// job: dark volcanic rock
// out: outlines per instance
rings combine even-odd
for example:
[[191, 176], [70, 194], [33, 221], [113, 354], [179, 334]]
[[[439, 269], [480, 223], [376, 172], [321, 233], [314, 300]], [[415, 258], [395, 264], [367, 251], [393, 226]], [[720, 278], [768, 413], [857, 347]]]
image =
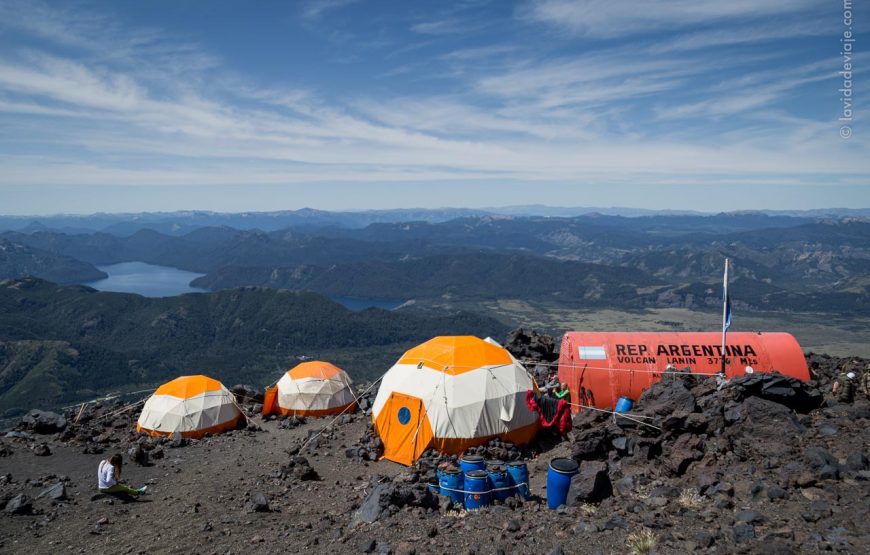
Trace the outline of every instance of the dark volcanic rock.
[[783, 405], [756, 397], [751, 397], [726, 412], [726, 421], [733, 422], [724, 435], [735, 443], [735, 447], [740, 446], [742, 456], [748, 456], [750, 452], [765, 456], [783, 458], [789, 457], [800, 442], [800, 438], [806, 433], [806, 429], [795, 416], [792, 410]]
[[824, 400], [822, 394], [817, 388], [797, 379], [777, 373], [755, 373], [734, 378], [728, 383], [727, 388], [735, 401], [740, 401], [751, 396], [757, 397], [778, 403], [800, 413], [806, 413], [821, 406]]
[[34, 444], [31, 448], [31, 451], [37, 456], [50, 456], [52, 453], [50, 447], [45, 443]]
[[691, 413], [695, 411], [696, 401], [695, 397], [685, 385], [681, 378], [670, 378], [659, 381], [643, 392], [638, 401], [638, 410], [647, 415], [667, 416], [676, 413]]
[[687, 434], [681, 436], [667, 446], [664, 450], [664, 454], [667, 466], [674, 474], [679, 475], [684, 474], [692, 462], [700, 460], [703, 456], [703, 441], [700, 437]]
[[362, 504], [353, 515], [350, 524], [351, 528], [362, 523], [373, 523], [378, 519], [385, 503], [384, 501], [388, 496], [389, 484], [379, 484], [370, 492]]
[[66, 491], [65, 486], [63, 482], [57, 482], [42, 491], [36, 498], [48, 498], [54, 500], [62, 500], [66, 499]]
[[67, 425], [67, 420], [61, 415], [50, 411], [32, 410], [22, 418], [18, 428], [40, 434], [51, 434], [63, 431]]
[[606, 430], [602, 427], [598, 427], [580, 431], [575, 431], [571, 454], [572, 458], [578, 461], [601, 459], [605, 456], [607, 450], [606, 439]]
[[238, 402], [241, 404], [257, 403], [262, 404], [264, 397], [263, 391], [251, 385], [245, 384], [238, 384], [233, 386], [230, 390], [236, 397]]
[[247, 507], [249, 512], [269, 512], [270, 510], [269, 502], [267, 498], [263, 493], [254, 491], [250, 495]]
[[738, 543], [744, 542], [755, 538], [756, 536], [754, 527], [750, 524], [743, 522], [738, 522], [733, 528], [733, 537], [735, 542]]
[[584, 461], [580, 466], [580, 472], [572, 478], [569, 492], [575, 503], [580, 502], [598, 502], [612, 495], [613, 491], [608, 471], [607, 463], [602, 461]]
[[628, 525], [626, 521], [622, 516], [618, 515], [613, 515], [607, 520], [602, 524], [601, 528], [605, 530], [613, 530], [619, 528], [627, 528]]
[[530, 360], [546, 362], [553, 362], [559, 357], [555, 352], [556, 342], [552, 336], [541, 334], [533, 330], [527, 331], [522, 328], [519, 328], [510, 332], [507, 336], [504, 346], [515, 358], [522, 360]]
[[847, 455], [846, 466], [848, 469], [856, 472], [870, 469], [870, 461], [863, 453], [858, 452]]
[[32, 503], [30, 499], [27, 495], [22, 493], [11, 498], [6, 504], [4, 509], [5, 513], [18, 515], [23, 514], [28, 514], [32, 512]]
[[149, 453], [143, 449], [142, 445], [137, 444], [129, 449], [127, 453], [130, 459], [138, 465], [143, 466], [147, 466], [150, 464], [150, 460]]

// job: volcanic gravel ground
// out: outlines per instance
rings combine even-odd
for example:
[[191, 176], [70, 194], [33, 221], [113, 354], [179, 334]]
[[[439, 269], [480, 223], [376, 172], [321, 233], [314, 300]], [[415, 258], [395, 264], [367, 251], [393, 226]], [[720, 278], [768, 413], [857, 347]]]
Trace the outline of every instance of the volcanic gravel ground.
[[[467, 512], [427, 493], [426, 484], [440, 458], [430, 453], [411, 470], [388, 461], [366, 461], [376, 448], [365, 413], [342, 417], [328, 431], [300, 450], [301, 443], [330, 420], [252, 420], [254, 426], [194, 442], [146, 439], [132, 431], [137, 413], [107, 417], [113, 406], [89, 410], [79, 425], [57, 422], [52, 414], [33, 417], [26, 433], [0, 439], [0, 551], [14, 553], [227, 553], [322, 552], [347, 553], [630, 553], [637, 534], [645, 531], [656, 541], [655, 553], [727, 553], [870, 552], [870, 464], [868, 460], [870, 403], [863, 399], [844, 406], [830, 399], [830, 376], [844, 363], [867, 364], [809, 355], [818, 379], [807, 386], [779, 376], [741, 378], [718, 390], [712, 380], [675, 378], [658, 384], [640, 399], [633, 414], [647, 416], [661, 431], [620, 418], [588, 412], [575, 417], [575, 428], [566, 440], [554, 446], [545, 442], [521, 452], [497, 442], [479, 450], [488, 456], [496, 454], [527, 457], [533, 499]], [[135, 486], [149, 484], [148, 494], [130, 503], [94, 494], [98, 462], [115, 451], [125, 454], [124, 480]], [[570, 505], [551, 512], [545, 507], [547, 461], [560, 455], [578, 460], [581, 472], [572, 485]]]

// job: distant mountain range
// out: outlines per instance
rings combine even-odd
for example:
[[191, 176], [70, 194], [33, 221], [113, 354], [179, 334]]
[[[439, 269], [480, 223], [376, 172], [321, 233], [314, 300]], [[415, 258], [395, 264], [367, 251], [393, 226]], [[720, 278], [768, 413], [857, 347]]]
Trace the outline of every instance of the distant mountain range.
[[[339, 214], [307, 211], [254, 214], [177, 213], [130, 216], [102, 215], [47, 222], [77, 229], [96, 224], [112, 230], [65, 232], [39, 225], [0, 233], [0, 281], [0, 412], [76, 401], [112, 390], [148, 386], [172, 376], [194, 372], [211, 374], [228, 382], [248, 381], [262, 385], [296, 362], [298, 353], [329, 358], [361, 377], [374, 377], [412, 344], [443, 333], [504, 334], [507, 325], [485, 315], [454, 311], [452, 306], [482, 306], [497, 300], [535, 301], [540, 306], [626, 310], [669, 307], [712, 309], [720, 308], [723, 259], [732, 259], [732, 301], [742, 310], [870, 316], [870, 221], [864, 218], [752, 213], [640, 215], [520, 216], [445, 210]], [[193, 283], [217, 292], [152, 299], [130, 294], [101, 293], [84, 286], [54, 284], [90, 282], [106, 275], [95, 267], [134, 260], [206, 274]], [[418, 301], [396, 311], [370, 310], [352, 313], [321, 295]]]
[[864, 313], [870, 293], [870, 222], [855, 219], [823, 220], [754, 214], [724, 214], [711, 216], [646, 216], [632, 218], [598, 215], [563, 218], [498, 216], [463, 217], [445, 222], [375, 223], [361, 229], [337, 228], [290, 228], [269, 232], [218, 227], [201, 228], [181, 236], [166, 235], [146, 228], [126, 237], [106, 233], [68, 234], [50, 231], [1, 233], [0, 238], [21, 253], [32, 253], [34, 262], [0, 265], [0, 275], [17, 278], [28, 274], [49, 278], [37, 263], [52, 256], [68, 265], [79, 260], [83, 272], [96, 266], [137, 260], [207, 274], [194, 283], [209, 290], [250, 285], [317, 291], [328, 295], [412, 299], [468, 299], [523, 298], [529, 300], [553, 300], [578, 306], [649, 307], [658, 306], [704, 306], [695, 291], [720, 281], [724, 257], [733, 260], [733, 277], [742, 279], [746, 294], [739, 296], [745, 307], [767, 310], [822, 310]]
[[21, 243], [0, 238], [0, 280], [30, 275], [61, 283], [80, 283], [98, 280], [106, 277], [105, 273], [97, 269], [91, 264], [71, 257], [34, 248]]
[[410, 346], [437, 335], [452, 334], [504, 335], [507, 326], [488, 317], [464, 312], [423, 313], [410, 310], [391, 312], [376, 308], [354, 313], [316, 293], [254, 288], [154, 299], [129, 294], [99, 292], [84, 286], [61, 286], [34, 278], [0, 281], [0, 412], [77, 401], [113, 390], [153, 384], [178, 375], [204, 372], [231, 384], [242, 380], [264, 385], [297, 362], [296, 354], [330, 358], [358, 379], [379, 375]]
[[[461, 218], [485, 216], [551, 217], [568, 218], [585, 215], [596, 215], [631, 217], [666, 216], [688, 216], [708, 217], [714, 215], [699, 212], [670, 210], [652, 210], [616, 207], [554, 207], [542, 205], [524, 205], [477, 209], [457, 208], [369, 210], [361, 211], [326, 211], [307, 208], [296, 210], [265, 212], [221, 213], [206, 211], [159, 212], [76, 215], [0, 216], [0, 229], [29, 233], [48, 230], [70, 233], [85, 233], [102, 232], [123, 236], [130, 235], [141, 229], [151, 229], [169, 235], [183, 235], [203, 227], [225, 226], [241, 230], [258, 229], [264, 231], [274, 231], [290, 227], [305, 228], [333, 227], [359, 229], [375, 223], [422, 222], [439, 223]], [[722, 214], [731, 217], [758, 216], [778, 216], [811, 220], [827, 218], [870, 218], [870, 208], [832, 208], [801, 211], [741, 211]]]

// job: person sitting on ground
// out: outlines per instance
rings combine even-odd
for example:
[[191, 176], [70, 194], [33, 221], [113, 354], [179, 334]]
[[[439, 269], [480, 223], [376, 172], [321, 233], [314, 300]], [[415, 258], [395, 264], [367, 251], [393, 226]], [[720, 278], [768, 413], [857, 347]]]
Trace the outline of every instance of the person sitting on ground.
[[559, 400], [563, 400], [567, 403], [570, 403], [570, 394], [567, 383], [562, 383], [559, 390], [555, 392], [555, 398]]
[[841, 372], [838, 376], [832, 387], [832, 393], [838, 402], [843, 403], [852, 403], [854, 400], [856, 386], [855, 382], [856, 374], [851, 371], [847, 372]]
[[114, 454], [110, 459], [101, 461], [98, 467], [98, 490], [102, 493], [114, 494], [115, 493], [122, 493], [137, 496], [143, 494], [147, 489], [147, 485], [137, 489], [128, 486], [119, 482], [121, 475], [121, 471], [123, 464], [123, 460], [121, 454]]

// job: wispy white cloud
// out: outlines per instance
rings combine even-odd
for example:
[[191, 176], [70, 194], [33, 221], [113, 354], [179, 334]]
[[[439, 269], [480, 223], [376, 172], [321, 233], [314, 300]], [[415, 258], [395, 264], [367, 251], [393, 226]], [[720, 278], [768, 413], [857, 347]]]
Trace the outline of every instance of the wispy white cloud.
[[578, 35], [596, 38], [608, 38], [654, 32], [669, 29], [680, 29], [700, 24], [711, 24], [726, 20], [746, 20], [772, 15], [781, 16], [805, 11], [825, 4], [819, 0], [794, 0], [787, 2], [771, 0], [624, 0], [617, 2], [610, 0], [541, 0], [532, 2], [520, 11], [522, 18], [551, 25]]
[[445, 35], [465, 32], [467, 29], [467, 25], [457, 19], [452, 18], [418, 23], [411, 26], [411, 30], [417, 33], [428, 35]]
[[303, 2], [302, 11], [302, 16], [307, 19], [315, 19], [320, 17], [327, 12], [336, 10], [352, 4], [359, 0], [308, 0]]
[[[701, 58], [693, 52], [704, 45], [754, 42], [755, 32], [646, 41], [642, 50], [631, 45], [551, 55], [516, 44], [499, 43], [442, 49], [420, 62], [443, 65], [452, 80], [450, 91], [322, 92], [315, 86], [263, 86], [256, 78], [234, 72], [200, 46], [153, 31], [129, 34], [129, 42], [107, 21], [103, 36], [86, 19], [66, 25], [58, 14], [46, 12], [28, 21], [5, 20], [4, 25], [82, 51], [89, 40], [118, 46], [113, 52], [91, 47], [85, 57], [52, 48], [6, 51], [0, 59], [0, 146], [24, 136], [33, 144], [45, 145], [39, 157], [8, 154], [0, 158], [0, 185], [75, 184], [242, 184], [251, 183], [498, 181], [601, 183], [737, 182], [754, 179], [782, 183], [801, 182], [820, 173], [833, 183], [869, 171], [865, 143], [856, 138], [846, 150], [824, 136], [825, 122], [779, 110], [773, 118], [769, 105], [828, 77], [837, 69], [829, 60], [780, 66], [773, 73], [763, 67], [766, 60], [788, 60], [786, 51], [744, 52], [725, 57]], [[731, 116], [745, 118], [744, 124], [710, 133], [703, 125]], [[339, 5], [320, 5], [315, 17]], [[656, 48], [669, 56], [647, 55]]]

